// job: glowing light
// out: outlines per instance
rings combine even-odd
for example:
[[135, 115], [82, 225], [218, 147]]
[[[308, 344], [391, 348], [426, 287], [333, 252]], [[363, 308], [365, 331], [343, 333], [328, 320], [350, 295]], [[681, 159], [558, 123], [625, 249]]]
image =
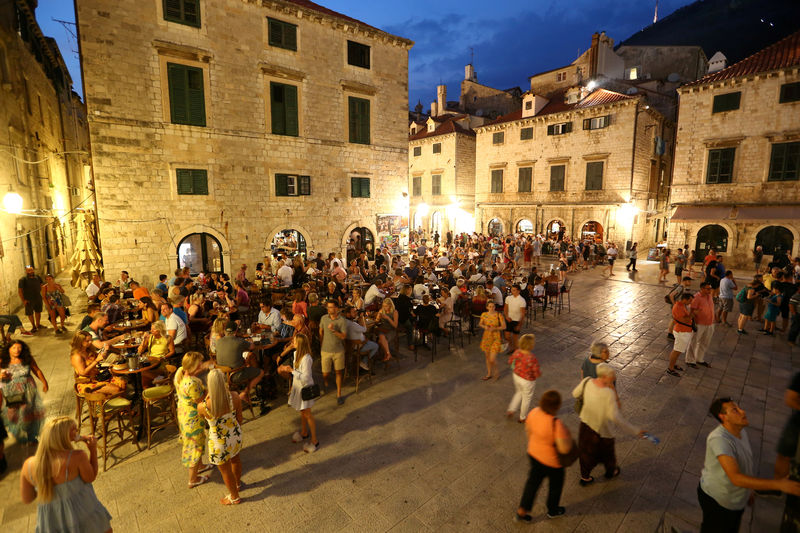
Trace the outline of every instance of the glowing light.
[[8, 212], [12, 214], [17, 214], [21, 213], [23, 204], [23, 198], [19, 194], [12, 192], [8, 192], [3, 199], [3, 208]]
[[623, 229], [628, 230], [632, 229], [634, 218], [639, 212], [639, 208], [631, 203], [621, 204], [617, 213], [617, 219]]
[[429, 206], [425, 203], [422, 203], [417, 206], [416, 214], [422, 217], [428, 216], [427, 215], [429, 210]]
[[597, 87], [597, 83], [593, 80], [587, 84], [587, 89], [591, 91], [592, 90], [593, 90]]

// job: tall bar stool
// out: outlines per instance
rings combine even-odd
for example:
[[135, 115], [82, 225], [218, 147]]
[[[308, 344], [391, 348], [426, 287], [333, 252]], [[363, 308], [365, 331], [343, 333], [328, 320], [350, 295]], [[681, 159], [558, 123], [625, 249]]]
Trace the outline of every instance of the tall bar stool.
[[[177, 418], [175, 404], [175, 390], [173, 380], [177, 367], [172, 365], [166, 365], [168, 375], [166, 380], [161, 384], [144, 389], [142, 396], [145, 412], [145, 425], [147, 432], [147, 449], [150, 449], [152, 442], [152, 436], [158, 431], [172, 425], [177, 426]], [[152, 409], [157, 409], [158, 412], [153, 416]]]
[[[110, 396], [100, 393], [87, 393], [83, 395], [92, 415], [92, 425], [94, 429], [98, 423], [101, 434], [98, 445], [102, 447], [103, 459], [103, 472], [107, 471], [107, 459], [109, 452], [114, 450], [130, 442], [134, 443], [139, 451], [141, 450], [134, 425], [132, 402], [120, 395]], [[109, 442], [109, 436], [116, 436], [119, 440], [110, 447]], [[116, 421], [116, 428], [110, 427]]]

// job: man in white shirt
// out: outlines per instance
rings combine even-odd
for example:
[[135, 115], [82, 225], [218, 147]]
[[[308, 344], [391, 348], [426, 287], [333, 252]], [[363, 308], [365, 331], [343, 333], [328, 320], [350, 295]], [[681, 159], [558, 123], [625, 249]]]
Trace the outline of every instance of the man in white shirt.
[[95, 298], [98, 293], [99, 293], [102, 282], [99, 275], [95, 272], [92, 277], [92, 280], [85, 290], [85, 291], [90, 300], [91, 299]]
[[187, 338], [187, 330], [186, 325], [180, 317], [174, 313], [171, 305], [165, 303], [161, 305], [161, 313], [165, 318], [165, 322], [167, 333], [173, 340], [176, 354], [183, 354], [185, 350], [184, 346], [184, 342]]
[[270, 302], [265, 302], [260, 303], [260, 311], [258, 317], [258, 324], [266, 329], [268, 327], [270, 331], [277, 332], [281, 324], [281, 318], [279, 310], [272, 307]]
[[281, 281], [282, 286], [286, 287], [290, 287], [292, 284], [293, 273], [292, 268], [287, 265], [282, 261], [278, 264], [280, 265], [278, 269], [276, 274]]
[[437, 262], [437, 266], [440, 267], [446, 267], [450, 264], [450, 260], [447, 255], [447, 252], [443, 252], [441, 256], [441, 257], [438, 258]]
[[366, 307], [376, 302], [377, 299], [384, 300], [385, 296], [381, 290], [373, 283], [369, 288], [366, 293], [364, 297], [364, 303]]
[[490, 293], [495, 304], [498, 309], [503, 307], [503, 296], [501, 292], [498, 288], [494, 286], [492, 281], [490, 280], [486, 282], [486, 292]]
[[520, 295], [520, 286], [516, 284], [512, 286], [511, 295], [507, 297], [505, 301], [504, 314], [506, 322], [506, 330], [505, 335], [509, 345], [509, 352], [516, 350], [518, 340], [522, 322], [525, 316], [526, 310], [526, 303], [525, 298]]
[[366, 339], [365, 335], [366, 329], [363, 317], [359, 318], [357, 309], [350, 307], [346, 313], [346, 322], [347, 328], [346, 332], [348, 341], [354, 341], [359, 345], [357, 349], [362, 356], [360, 363], [361, 368], [366, 371], [370, 371], [369, 361], [375, 357], [379, 351], [379, 347], [376, 342]]

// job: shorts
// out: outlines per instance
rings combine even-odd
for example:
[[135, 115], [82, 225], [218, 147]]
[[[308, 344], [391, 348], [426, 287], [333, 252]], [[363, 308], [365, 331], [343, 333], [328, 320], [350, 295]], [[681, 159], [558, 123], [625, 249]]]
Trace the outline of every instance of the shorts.
[[675, 275], [680, 277], [682, 275], [683, 271], [683, 267], [676, 266], [675, 269]]
[[710, 285], [712, 289], [718, 289], [720, 285], [720, 280], [716, 278], [709, 276], [710, 277], [706, 277], [705, 281], [707, 281]]
[[720, 307], [721, 311], [728, 312], [732, 312], [733, 308], [733, 299], [731, 298], [720, 298]]
[[512, 321], [508, 320], [510, 321], [506, 321], [506, 331], [508, 332], [515, 333], [519, 333], [520, 329], [520, 322], [518, 321]]
[[673, 346], [673, 350], [678, 352], [683, 353], [687, 350], [691, 341], [692, 335], [693, 332], [680, 332], [674, 331], [673, 334], [675, 338]]
[[332, 366], [335, 371], [342, 371], [345, 367], [345, 352], [331, 352], [321, 351], [321, 365], [323, 374], [329, 374]]
[[787, 421], [779, 439], [776, 451], [780, 455], [787, 457], [794, 457], [797, 448], [798, 438], [800, 438], [800, 426], [794, 415]]
[[252, 367], [245, 367], [232, 375], [231, 380], [234, 383], [238, 384], [247, 383], [256, 378], [261, 372], [260, 368]]
[[616, 257], [614, 256], [609, 256], [608, 259], [609, 264], [612, 266], [613, 266], [616, 259]]
[[753, 303], [747, 302], [739, 302], [739, 311], [741, 315], [748, 317], [752, 317], [753, 311], [754, 311], [754, 307]]
[[26, 316], [34, 315], [34, 311], [36, 313], [41, 313], [43, 309], [43, 302], [41, 298], [35, 301], [28, 301], [25, 305], [25, 312]]

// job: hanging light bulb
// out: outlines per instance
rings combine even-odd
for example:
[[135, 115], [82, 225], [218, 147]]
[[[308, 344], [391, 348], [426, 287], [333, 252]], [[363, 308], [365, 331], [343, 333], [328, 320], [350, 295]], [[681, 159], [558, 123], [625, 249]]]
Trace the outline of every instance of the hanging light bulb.
[[19, 214], [22, 210], [23, 202], [23, 198], [18, 194], [14, 192], [9, 192], [4, 195], [3, 201], [3, 209], [12, 214]]

